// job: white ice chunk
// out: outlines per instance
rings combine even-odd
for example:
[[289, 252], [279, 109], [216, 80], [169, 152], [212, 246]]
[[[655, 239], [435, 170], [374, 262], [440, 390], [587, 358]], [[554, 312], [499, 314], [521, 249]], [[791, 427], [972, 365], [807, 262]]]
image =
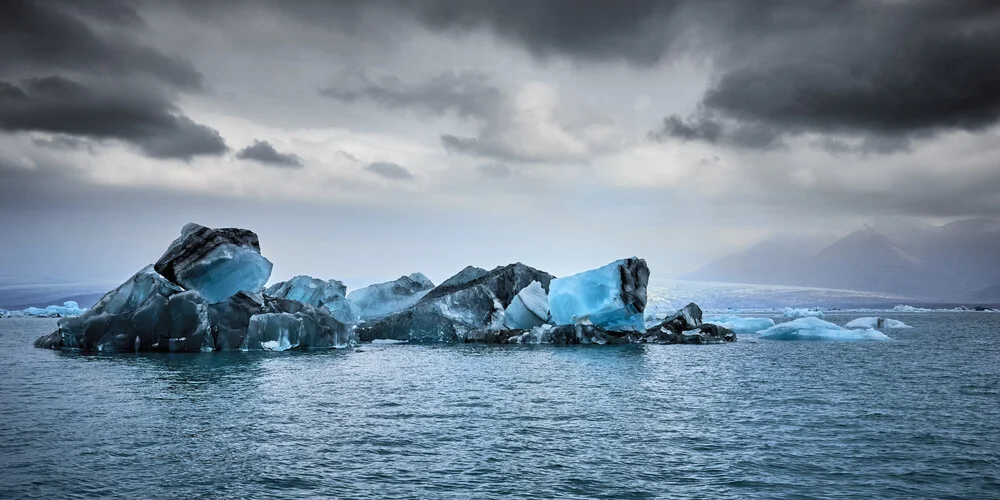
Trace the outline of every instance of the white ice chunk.
[[807, 309], [786, 307], [783, 311], [783, 316], [786, 318], [798, 318], [815, 317], [820, 318], [824, 317], [824, 313], [818, 309]]
[[529, 329], [546, 323], [548, 319], [548, 298], [540, 282], [532, 281], [529, 285], [518, 292], [505, 310], [504, 321], [504, 326], [509, 329]]
[[775, 326], [759, 332], [762, 339], [777, 340], [833, 341], [881, 341], [892, 339], [875, 329], [848, 329], [832, 323], [813, 317], [806, 317], [775, 325]]
[[862, 317], [849, 322], [844, 326], [847, 328], [871, 328], [880, 329], [885, 328], [890, 329], [911, 328], [911, 326], [904, 323], [904, 322], [897, 320], [878, 317]]

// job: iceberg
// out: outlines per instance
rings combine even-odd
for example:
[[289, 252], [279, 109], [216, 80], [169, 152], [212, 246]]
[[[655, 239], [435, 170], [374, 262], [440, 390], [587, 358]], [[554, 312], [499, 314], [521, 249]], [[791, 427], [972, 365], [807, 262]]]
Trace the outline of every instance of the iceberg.
[[738, 334], [751, 334], [775, 326], [774, 320], [770, 318], [756, 317], [743, 317], [735, 315], [725, 315], [713, 317], [707, 321], [726, 328]]
[[602, 267], [567, 277], [552, 280], [549, 293], [549, 309], [555, 325], [572, 325], [587, 321], [606, 330], [625, 331], [643, 331], [645, 327], [643, 317], [646, 301], [646, 290], [649, 274], [648, 267], [643, 259], [633, 257], [616, 261]]
[[668, 344], [698, 344], [732, 342], [737, 339], [735, 332], [721, 325], [703, 322], [703, 313], [700, 307], [694, 303], [690, 303], [648, 330], [641, 338], [641, 342]]
[[904, 323], [904, 322], [897, 320], [878, 317], [863, 317], [852, 320], [844, 326], [851, 329], [858, 328], [866, 328], [883, 329], [881, 328], [894, 329], [911, 328], [911, 326]]
[[548, 300], [544, 289], [538, 281], [532, 281], [528, 286], [520, 290], [505, 310], [504, 317], [504, 326], [509, 329], [529, 329], [541, 326], [548, 321]]
[[258, 293], [270, 277], [273, 264], [260, 254], [260, 248], [257, 235], [251, 231], [237, 228], [213, 229], [189, 222], [182, 230], [181, 236], [174, 241], [155, 264], [154, 269], [170, 282], [178, 284], [187, 290], [197, 290], [210, 304], [225, 300], [240, 291]]
[[371, 285], [351, 292], [347, 295], [347, 299], [356, 307], [358, 319], [365, 321], [380, 318], [407, 308], [415, 304], [425, 295], [434, 288], [434, 284], [422, 273], [414, 273], [407, 276], [403, 276], [393, 281]]
[[345, 297], [346, 287], [342, 282], [332, 279], [327, 281], [303, 275], [298, 275], [287, 281], [277, 283], [266, 289], [263, 294], [271, 297], [295, 300], [316, 307], [322, 306], [339, 298]]
[[74, 301], [66, 301], [62, 306], [52, 305], [43, 308], [31, 307], [18, 311], [10, 311], [0, 310], [0, 317], [9, 316], [17, 316], [46, 318], [69, 317], [80, 316], [88, 310], [80, 308], [78, 303]]
[[361, 340], [367, 342], [377, 339], [405, 340], [410, 342], [497, 341], [495, 333], [504, 329], [505, 310], [514, 299], [517, 293], [535, 281], [539, 282], [544, 290], [548, 288], [553, 276], [520, 263], [498, 267], [477, 278], [462, 282], [456, 280], [447, 286], [443, 284], [431, 290], [412, 306], [401, 311], [360, 324], [357, 328]]
[[778, 324], [768, 329], [759, 332], [761, 339], [778, 340], [834, 341], [882, 341], [892, 339], [876, 329], [850, 329], [813, 317], [805, 317]]
[[820, 318], [824, 317], [824, 313], [818, 309], [808, 309], [785, 307], [783, 310], [783, 316], [786, 318], [798, 318], [815, 317]]

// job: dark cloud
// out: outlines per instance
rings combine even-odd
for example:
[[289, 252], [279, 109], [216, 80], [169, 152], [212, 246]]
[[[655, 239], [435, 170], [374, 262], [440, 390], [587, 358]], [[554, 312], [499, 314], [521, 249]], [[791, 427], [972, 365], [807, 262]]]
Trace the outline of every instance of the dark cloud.
[[710, 113], [703, 110], [684, 119], [677, 115], [671, 115], [664, 119], [662, 125], [648, 134], [650, 139], [664, 142], [674, 139], [685, 141], [702, 141], [714, 144], [750, 149], [775, 149], [783, 146], [780, 132], [772, 127], [761, 123], [743, 123], [730, 120], [722, 120]]
[[377, 175], [390, 179], [397, 180], [409, 180], [413, 178], [413, 175], [404, 167], [394, 163], [388, 162], [374, 162], [365, 167], [365, 170]]
[[[715, 142], [726, 139], [741, 142], [718, 120], [729, 120], [730, 127], [753, 126], [758, 128], [744, 138], [745, 147], [772, 146], [769, 134], [796, 135], [807, 132], [849, 138], [865, 137], [859, 151], [869, 154], [907, 149], [909, 142], [950, 130], [979, 131], [1000, 121], [1000, 44], [1000, 3], [971, 1], [937, 2], [917, 0], [906, 2], [772, 2], [752, 5], [760, 10], [726, 18], [720, 23], [728, 28], [715, 35], [718, 75], [702, 99], [699, 111], [686, 121], [670, 116], [655, 136]], [[714, 121], [702, 121], [701, 110], [707, 111]]]
[[240, 159], [256, 161], [268, 165], [280, 167], [288, 167], [297, 168], [303, 166], [301, 158], [294, 154], [280, 153], [267, 141], [254, 140], [252, 144], [241, 150], [235, 156]]
[[138, 147], [150, 157], [188, 159], [199, 155], [219, 155], [229, 151], [218, 132], [177, 113], [172, 104], [161, 96], [129, 85], [123, 85], [113, 88], [91, 87], [60, 76], [27, 79], [19, 86], [0, 80], [0, 129], [10, 132], [36, 131], [97, 139], [117, 139]]
[[642, 66], [654, 65], [678, 38], [678, 34], [668, 24], [680, 2], [663, 0], [632, 0], [625, 2], [609, 2], [602, 0], [515, 0], [504, 2], [488, 0], [438, 0], [408, 3], [419, 20], [431, 29], [459, 33], [484, 28], [503, 38], [526, 47], [531, 53], [541, 57], [564, 55], [577, 59], [598, 61], [623, 60]]
[[197, 89], [202, 87], [203, 77], [190, 63], [177, 57], [168, 55], [138, 42], [124, 30], [114, 29], [95, 30], [81, 19], [99, 19], [103, 22], [131, 26], [142, 23], [140, 17], [128, 4], [121, 2], [72, 2], [12, 0], [4, 2], [0, 17], [0, 75], [11, 77], [24, 77], [52, 73], [64, 74], [69, 71], [114, 77], [142, 75], [179, 89]]

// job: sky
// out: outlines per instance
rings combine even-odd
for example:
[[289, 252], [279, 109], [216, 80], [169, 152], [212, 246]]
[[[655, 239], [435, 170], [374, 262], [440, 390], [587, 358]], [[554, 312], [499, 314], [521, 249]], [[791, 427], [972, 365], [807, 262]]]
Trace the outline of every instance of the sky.
[[912, 217], [930, 221], [1000, 216], [1000, 3], [973, 0], [759, 1], [686, 0], [609, 2], [592, 0], [245, 1], [13, 0], [0, 5], [0, 275], [119, 281], [158, 258], [186, 222], [251, 229], [259, 233], [263, 254], [275, 263], [272, 281], [303, 273], [360, 286], [421, 270], [438, 283], [469, 264], [487, 268], [517, 261], [563, 276], [634, 254], [646, 258], [655, 278], [682, 274], [779, 231], [848, 231], [875, 217]]

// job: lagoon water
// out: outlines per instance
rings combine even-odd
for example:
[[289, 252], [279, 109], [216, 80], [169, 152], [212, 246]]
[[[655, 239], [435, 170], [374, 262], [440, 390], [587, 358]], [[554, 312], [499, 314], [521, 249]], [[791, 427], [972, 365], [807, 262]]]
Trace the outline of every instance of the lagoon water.
[[[363, 345], [356, 350], [297, 353], [213, 353], [182, 355], [84, 355], [32, 348], [31, 341], [54, 328], [55, 319], [0, 319], [0, 497], [7, 498], [303, 498], [316, 496], [399, 498], [563, 498], [761, 497], [1000, 498], [1000, 314], [976, 313], [893, 314], [916, 328], [887, 331], [893, 342], [779, 342], [743, 336], [737, 344], [701, 346], [581, 346]], [[841, 325], [858, 314], [826, 317]]]

